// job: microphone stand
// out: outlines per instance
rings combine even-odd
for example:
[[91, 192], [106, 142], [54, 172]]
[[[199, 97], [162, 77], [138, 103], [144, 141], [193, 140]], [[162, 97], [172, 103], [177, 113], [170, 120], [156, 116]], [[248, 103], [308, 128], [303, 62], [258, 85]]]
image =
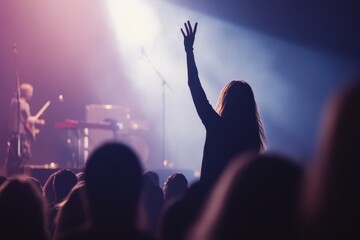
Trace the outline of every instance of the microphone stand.
[[14, 56], [15, 66], [16, 82], [17, 92], [16, 97], [17, 95], [17, 134], [16, 132], [17, 138], [17, 155], [20, 160], [21, 156], [21, 144], [20, 129], [21, 123], [20, 119], [21, 115], [20, 110], [20, 97], [21, 99], [20, 92], [20, 80], [18, 68], [17, 57], [17, 44], [15, 43], [14, 42], [13, 47]]
[[173, 89], [172, 88], [163, 76], [157, 69], [153, 64], [152, 62], [146, 53], [143, 47], [142, 46], [141, 51], [142, 53], [157, 75], [158, 75], [162, 82], [162, 136], [162, 164], [163, 168], [165, 166], [166, 156], [166, 143], [165, 139], [166, 133], [165, 135], [166, 123], [166, 116], [165, 114], [166, 110], [166, 106], [165, 101], [166, 103], [165, 89], [166, 85], [173, 93]]

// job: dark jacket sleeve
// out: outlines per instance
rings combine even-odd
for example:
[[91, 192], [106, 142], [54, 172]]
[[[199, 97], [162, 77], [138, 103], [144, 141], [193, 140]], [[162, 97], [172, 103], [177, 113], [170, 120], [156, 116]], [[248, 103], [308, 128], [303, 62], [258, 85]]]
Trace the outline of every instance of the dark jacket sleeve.
[[203, 89], [201, 85], [200, 80], [198, 75], [198, 71], [195, 62], [194, 55], [193, 51], [187, 51], [187, 57], [188, 79], [188, 85], [190, 89], [194, 104], [198, 114], [205, 127], [207, 128], [217, 121], [219, 117], [215, 110], [214, 110], [209, 102]]

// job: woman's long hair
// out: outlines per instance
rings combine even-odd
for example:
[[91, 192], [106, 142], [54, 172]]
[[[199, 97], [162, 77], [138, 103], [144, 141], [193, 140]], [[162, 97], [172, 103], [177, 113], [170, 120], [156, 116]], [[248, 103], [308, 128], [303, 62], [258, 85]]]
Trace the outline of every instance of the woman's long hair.
[[233, 80], [224, 86], [220, 94], [216, 108], [216, 112], [224, 119], [234, 126], [238, 126], [242, 129], [246, 129], [246, 131], [250, 134], [254, 136], [256, 135], [256, 141], [259, 147], [260, 152], [264, 152], [266, 148], [266, 141], [263, 127], [255, 100], [253, 92], [249, 84], [242, 80]]

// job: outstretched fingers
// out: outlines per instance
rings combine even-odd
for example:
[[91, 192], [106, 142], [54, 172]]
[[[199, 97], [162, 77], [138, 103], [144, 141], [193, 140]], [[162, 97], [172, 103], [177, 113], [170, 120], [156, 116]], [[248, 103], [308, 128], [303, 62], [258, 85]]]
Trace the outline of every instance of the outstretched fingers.
[[182, 28], [181, 27], [181, 31], [184, 38], [186, 37], [186, 36]]
[[189, 28], [189, 32], [192, 33], [193, 32], [192, 27], [190, 21], [187, 21], [188, 26]]
[[184, 38], [184, 41], [185, 51], [188, 52], [193, 50], [193, 46], [195, 38], [195, 34], [197, 30], [197, 22], [195, 23], [194, 28], [192, 26], [190, 22], [191, 21], [188, 21], [184, 23], [184, 28], [181, 28], [181, 32]]
[[185, 26], [186, 34], [182, 28], [181, 27], [181, 31], [184, 37], [191, 35], [195, 35], [196, 31], [197, 31], [197, 27], [198, 23], [196, 22], [194, 26], [194, 29], [193, 29], [191, 24], [190, 21], [187, 21], [187, 23], [184, 23], [184, 28]]
[[[187, 23], [184, 23], [185, 31], [186, 29], [186, 35], [183, 29], [181, 27], [181, 31], [184, 37], [185, 37], [189, 36], [191, 32], [190, 29], [190, 28]], [[188, 22], [189, 24], [189, 21]]]
[[[194, 37], [196, 33], [197, 29], [197, 27], [198, 23], [196, 22], [194, 26], [194, 29], [192, 26], [190, 22], [191, 21], [186, 21], [188, 22], [184, 23], [184, 29], [182, 28], [180, 29], [182, 34], [184, 38], [190, 37]], [[184, 30], [185, 28], [185, 32]]]
[[194, 26], [194, 30], [193, 33], [195, 36], [197, 29], [197, 27], [198, 23], [196, 22]]
[[187, 24], [185, 22], [184, 24], [186, 31], [187, 37], [190, 33], [189, 28]]

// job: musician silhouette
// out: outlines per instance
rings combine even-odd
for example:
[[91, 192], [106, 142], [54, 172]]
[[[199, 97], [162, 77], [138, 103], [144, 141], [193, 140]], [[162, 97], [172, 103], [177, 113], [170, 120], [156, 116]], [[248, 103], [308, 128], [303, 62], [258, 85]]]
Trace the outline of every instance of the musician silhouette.
[[36, 133], [35, 125], [37, 124], [44, 125], [45, 123], [44, 119], [39, 119], [31, 114], [30, 104], [29, 103], [33, 95], [34, 89], [32, 85], [27, 83], [22, 83], [20, 86], [20, 97], [15, 93], [11, 101], [10, 120], [10, 138], [8, 142], [8, 150], [6, 162], [6, 168], [8, 176], [23, 173], [24, 165], [30, 160], [32, 156], [31, 149], [31, 141], [34, 140]]

